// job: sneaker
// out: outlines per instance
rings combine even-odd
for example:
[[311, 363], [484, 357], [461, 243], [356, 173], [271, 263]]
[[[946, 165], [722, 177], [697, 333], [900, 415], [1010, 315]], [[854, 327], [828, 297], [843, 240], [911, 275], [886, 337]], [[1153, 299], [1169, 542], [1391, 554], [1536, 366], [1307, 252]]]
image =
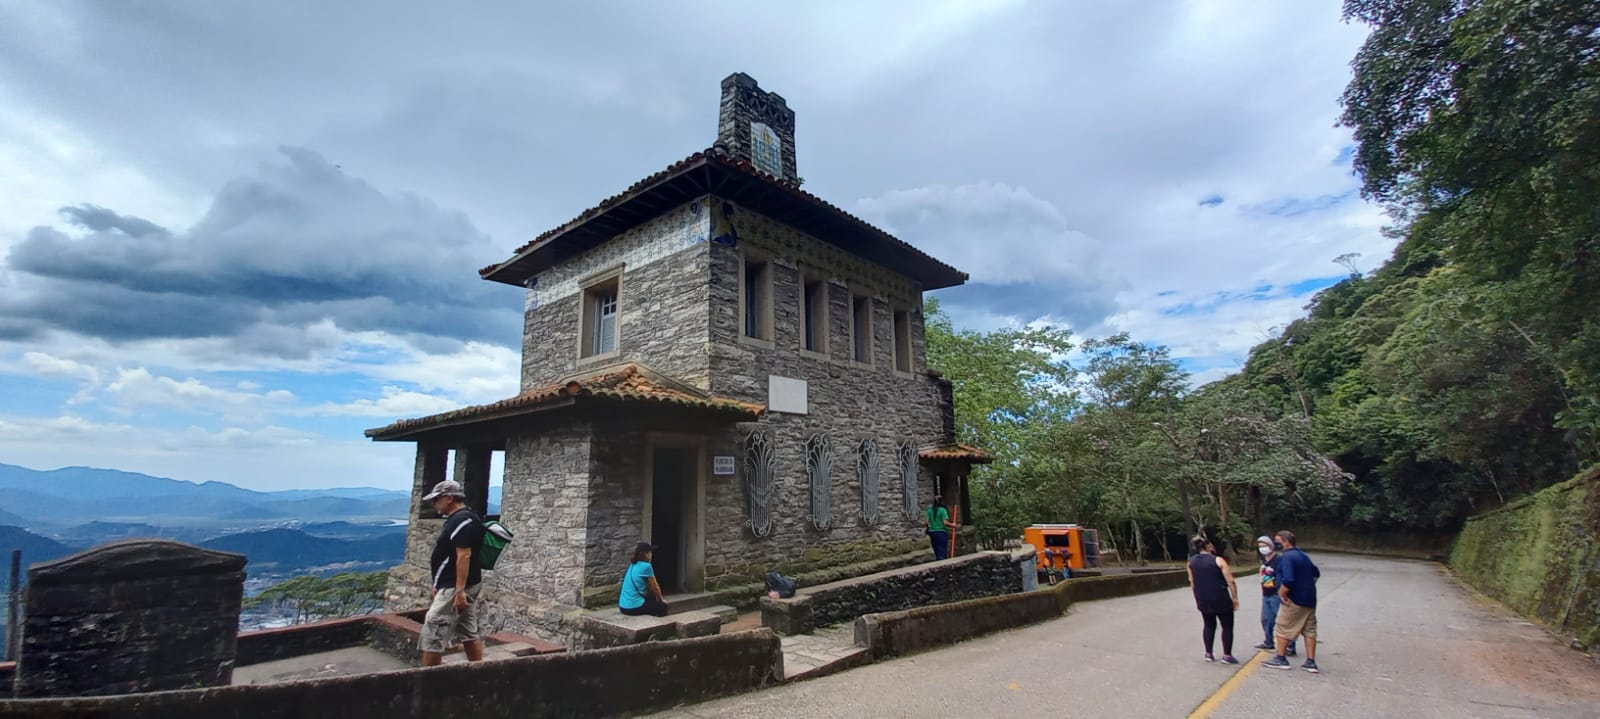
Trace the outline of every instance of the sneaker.
[[1213, 654], [1208, 652], [1204, 656], [1204, 661], [1211, 662], [1215, 661]]
[[1307, 659], [1301, 667], [1306, 671], [1315, 674], [1319, 673], [1319, 670], [1314, 659]]
[[1230, 655], [1224, 655], [1221, 661], [1224, 664], [1239, 664], [1239, 662], [1234, 656]]
[[1264, 666], [1283, 670], [1292, 669], [1291, 665], [1285, 657], [1281, 655], [1276, 655], [1262, 663]]
[[1294, 657], [1298, 655], [1294, 647], [1290, 646], [1287, 650], [1286, 655], [1288, 657]]
[[1263, 650], [1274, 650], [1276, 645], [1265, 642], [1263, 642], [1258, 644], [1253, 647], [1254, 649]]

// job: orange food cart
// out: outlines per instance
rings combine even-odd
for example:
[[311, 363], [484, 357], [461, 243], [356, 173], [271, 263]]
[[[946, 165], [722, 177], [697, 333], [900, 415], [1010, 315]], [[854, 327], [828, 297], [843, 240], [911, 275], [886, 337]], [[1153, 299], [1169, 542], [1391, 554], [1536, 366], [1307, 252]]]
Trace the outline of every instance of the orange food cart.
[[[1024, 529], [1024, 541], [1036, 548], [1039, 571], [1044, 572], [1053, 568], [1046, 555], [1047, 549], [1053, 553], [1068, 550], [1067, 567], [1078, 570], [1098, 567], [1098, 535], [1096, 530], [1082, 527], [1076, 524], [1035, 524]], [[1059, 567], [1059, 559], [1054, 565]]]

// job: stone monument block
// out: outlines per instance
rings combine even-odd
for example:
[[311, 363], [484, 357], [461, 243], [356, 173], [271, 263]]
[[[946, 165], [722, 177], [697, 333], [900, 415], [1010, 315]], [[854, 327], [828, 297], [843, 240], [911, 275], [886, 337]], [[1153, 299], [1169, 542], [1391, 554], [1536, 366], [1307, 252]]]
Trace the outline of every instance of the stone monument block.
[[232, 681], [246, 557], [163, 540], [133, 540], [99, 546], [59, 560], [29, 567], [21, 645], [15, 679], [15, 697], [108, 695], [227, 685]]

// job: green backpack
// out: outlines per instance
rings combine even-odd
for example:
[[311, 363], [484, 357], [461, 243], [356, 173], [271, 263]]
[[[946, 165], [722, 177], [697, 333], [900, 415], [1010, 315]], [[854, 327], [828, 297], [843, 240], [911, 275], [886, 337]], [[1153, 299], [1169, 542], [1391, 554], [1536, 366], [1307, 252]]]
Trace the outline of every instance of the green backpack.
[[512, 541], [514, 534], [500, 522], [495, 520], [488, 520], [484, 522], [485, 530], [477, 558], [479, 566], [483, 569], [493, 570], [502, 552]]

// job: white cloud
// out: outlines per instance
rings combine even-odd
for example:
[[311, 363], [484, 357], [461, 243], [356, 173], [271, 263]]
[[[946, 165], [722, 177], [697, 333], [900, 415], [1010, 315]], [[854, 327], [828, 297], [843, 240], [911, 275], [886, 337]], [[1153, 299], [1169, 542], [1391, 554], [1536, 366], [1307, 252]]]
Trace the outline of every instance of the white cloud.
[[326, 403], [304, 409], [302, 413], [310, 415], [397, 418], [410, 417], [433, 414], [459, 408], [462, 404], [452, 399], [407, 390], [394, 386], [384, 386], [380, 397], [376, 399], [360, 399], [342, 404]]
[[180, 379], [152, 374], [146, 367], [118, 369], [115, 377], [99, 391], [100, 398], [110, 406], [130, 412], [154, 408], [165, 408], [193, 414], [219, 415], [229, 419], [257, 419], [275, 410], [291, 407], [297, 400], [292, 392], [280, 389], [257, 392], [229, 390], [211, 386], [193, 377]]
[[74, 466], [106, 467], [197, 482], [216, 480], [256, 489], [278, 489], [338, 486], [370, 486], [408, 491], [414, 457], [411, 445], [373, 443], [356, 439], [332, 439], [300, 430], [277, 426], [208, 430], [200, 428], [165, 429], [121, 423], [100, 422], [75, 415], [51, 417], [21, 417], [0, 415], [0, 456], [5, 462], [40, 469]]

